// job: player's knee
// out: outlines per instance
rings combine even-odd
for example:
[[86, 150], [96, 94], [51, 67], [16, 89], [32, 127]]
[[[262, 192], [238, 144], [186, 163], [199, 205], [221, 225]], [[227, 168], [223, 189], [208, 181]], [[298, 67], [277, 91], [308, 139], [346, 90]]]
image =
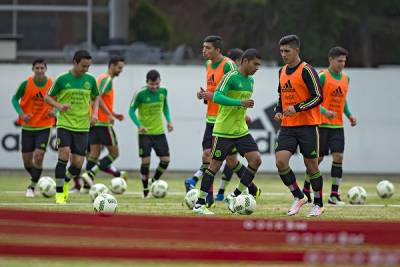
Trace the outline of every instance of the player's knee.
[[163, 162], [167, 163], [168, 165], [170, 161], [170, 157], [166, 156], [168, 157], [160, 157], [160, 161]]
[[318, 160], [318, 164], [322, 162], [324, 158], [325, 157], [319, 157]]
[[342, 163], [343, 159], [343, 154], [338, 153], [336, 154], [335, 152], [333, 155], [332, 153], [332, 158], [334, 162], [338, 163]]
[[203, 153], [202, 158], [203, 162], [210, 161], [211, 154], [211, 150], [207, 149], [208, 150], [204, 150]]
[[114, 160], [118, 158], [119, 156], [119, 151], [117, 150], [113, 150], [115, 151], [110, 151], [109, 155], [110, 153], [110, 155]]
[[42, 152], [43, 151], [39, 152], [38, 152], [34, 154], [34, 163], [36, 167], [41, 167], [43, 163], [44, 155], [44, 151]]
[[288, 167], [288, 162], [285, 160], [280, 158], [276, 158], [276, 166], [278, 170], [284, 170], [288, 168], [289, 166]]

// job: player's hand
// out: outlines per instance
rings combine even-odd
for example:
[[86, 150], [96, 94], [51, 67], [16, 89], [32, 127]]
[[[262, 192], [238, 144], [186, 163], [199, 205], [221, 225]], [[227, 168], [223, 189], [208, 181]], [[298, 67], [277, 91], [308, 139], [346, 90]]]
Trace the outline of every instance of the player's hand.
[[112, 116], [118, 120], [120, 121], [124, 120], [124, 115], [122, 114], [113, 113]]
[[248, 100], [242, 100], [241, 103], [242, 106], [248, 108], [252, 108], [254, 105], [254, 100], [250, 99], [246, 99]]
[[142, 125], [139, 129], [139, 133], [140, 133], [142, 134], [147, 133], [148, 129], [143, 126]]
[[32, 116], [31, 114], [26, 114], [24, 113], [20, 115], [21, 119], [25, 122], [29, 122], [31, 120]]
[[69, 108], [70, 110], [71, 105], [67, 104], [60, 104], [57, 108], [59, 111], [64, 112], [68, 110]]
[[172, 132], [173, 130], [174, 129], [172, 124], [171, 123], [167, 123], [167, 126], [168, 132]]
[[207, 91], [203, 92], [203, 99], [209, 101], [211, 100], [212, 101], [214, 93], [212, 92]]
[[97, 115], [93, 115], [91, 116], [90, 125], [93, 126], [97, 123], [98, 119]]
[[50, 110], [47, 115], [48, 115], [48, 117], [56, 118], [56, 113], [52, 110]]
[[351, 115], [351, 116], [348, 117], [348, 118], [350, 122], [352, 127], [356, 126], [357, 125], [357, 121], [356, 117], [355, 117]]
[[197, 92], [197, 97], [199, 100], [203, 99], [203, 97], [205, 90], [201, 87], [200, 86], [200, 91]]
[[280, 123], [282, 119], [283, 115], [283, 114], [279, 112], [275, 114], [274, 119], [276, 121]]
[[291, 116], [295, 114], [296, 112], [295, 108], [293, 107], [295, 106], [289, 106], [283, 111], [283, 115], [290, 117]]
[[327, 118], [332, 119], [336, 117], [337, 117], [337, 113], [335, 111], [327, 110], [324, 114]]
[[248, 116], [246, 115], [245, 121], [246, 119], [246, 124], [248, 125], [252, 123], [252, 119]]

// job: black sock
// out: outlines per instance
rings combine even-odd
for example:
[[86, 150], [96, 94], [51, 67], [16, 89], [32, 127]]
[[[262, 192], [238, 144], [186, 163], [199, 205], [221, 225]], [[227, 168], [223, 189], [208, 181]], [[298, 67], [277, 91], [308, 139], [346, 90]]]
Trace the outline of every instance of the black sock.
[[321, 174], [318, 170], [318, 172], [312, 175], [310, 175], [310, 180], [311, 184], [314, 194], [314, 204], [319, 206], [322, 207], [323, 205], [322, 197], [323, 183], [323, 179]]
[[38, 168], [34, 167], [31, 170], [31, 178], [32, 176], [31, 180], [33, 183], [37, 183], [40, 178], [40, 177], [42, 173], [42, 168]]
[[141, 164], [140, 172], [141, 176], [142, 183], [143, 187], [143, 189], [148, 191], [148, 186], [149, 170], [150, 165], [148, 164]]
[[233, 169], [233, 173], [234, 171], [240, 180], [246, 170], [246, 167], [240, 162], [238, 162], [236, 166]]
[[207, 194], [208, 194], [211, 187], [213, 183], [215, 174], [214, 172], [208, 169], [206, 169], [203, 174], [203, 178], [201, 182], [200, 192], [197, 204], [204, 205], [205, 205], [206, 201], [205, 199]]
[[[206, 169], [207, 170], [210, 163], [208, 162], [203, 162], [199, 170], [203, 173], [203, 176]], [[193, 178], [195, 181], [197, 183], [200, 177], [194, 176], [193, 177]]]
[[294, 197], [301, 199], [304, 198], [304, 194], [302, 192], [299, 188], [297, 184], [295, 176], [293, 172], [290, 168], [290, 167], [285, 170], [279, 172], [280, 177], [283, 182], [289, 189]]
[[98, 160], [93, 158], [88, 157], [87, 159], [86, 168], [85, 168], [90, 177], [94, 178], [94, 173], [93, 168], [98, 164]]
[[342, 163], [336, 162], [332, 162], [331, 172], [332, 182], [331, 191], [331, 195], [339, 195], [339, 188], [342, 178], [342, 174], [343, 172], [342, 167]]
[[228, 181], [228, 183], [231, 179], [233, 175], [233, 170], [231, 168], [230, 169], [226, 163], [223, 170], [222, 179], [223, 180]]
[[248, 166], [241, 177], [240, 182], [237, 188], [233, 192], [235, 196], [237, 196], [241, 194], [245, 189], [249, 187], [253, 180], [257, 171], [258, 170], [251, 167], [252, 166]]
[[33, 167], [28, 167], [24, 165], [25, 170], [29, 173], [30, 176], [32, 176], [31, 171]]
[[155, 180], [159, 180], [159, 179], [164, 172], [168, 167], [169, 163], [168, 161], [160, 161], [160, 162], [157, 168], [153, 178]]
[[66, 168], [68, 161], [63, 161], [65, 160], [58, 159], [58, 161], [55, 169], [56, 185], [56, 192], [58, 193], [62, 193], [63, 191], [63, 187], [66, 176]]
[[72, 165], [70, 165], [66, 174], [66, 176], [65, 181], [68, 182], [72, 179], [78, 178], [80, 176], [81, 168], [78, 168]]
[[104, 171], [105, 173], [114, 160], [114, 158], [110, 155], [108, 155], [106, 156], [100, 160], [98, 165], [100, 170]]
[[248, 187], [249, 194], [253, 195], [255, 198], [258, 190], [258, 188], [254, 183], [253, 181]]
[[309, 175], [306, 172], [305, 174], [305, 178], [303, 190], [302, 190], [304, 194], [307, 198], [308, 203], [309, 202], [312, 202], [311, 196], [311, 192], [310, 187], [311, 186], [310, 179]]

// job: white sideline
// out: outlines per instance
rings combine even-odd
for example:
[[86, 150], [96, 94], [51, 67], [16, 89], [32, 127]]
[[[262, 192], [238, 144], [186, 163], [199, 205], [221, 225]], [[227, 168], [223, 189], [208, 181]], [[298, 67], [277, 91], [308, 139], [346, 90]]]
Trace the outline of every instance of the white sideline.
[[[261, 195], [270, 196], [278, 196], [289, 195], [289, 193], [270, 192], [266, 192], [261, 194]], [[0, 195], [3, 194], [25, 194], [25, 191], [0, 191]], [[174, 191], [176, 192], [168, 192], [168, 195], [179, 196], [184, 196], [185, 194], [184, 192], [180, 192]], [[141, 195], [144, 193], [141, 191], [136, 191], [132, 192], [127, 192], [123, 194], [130, 195]]]

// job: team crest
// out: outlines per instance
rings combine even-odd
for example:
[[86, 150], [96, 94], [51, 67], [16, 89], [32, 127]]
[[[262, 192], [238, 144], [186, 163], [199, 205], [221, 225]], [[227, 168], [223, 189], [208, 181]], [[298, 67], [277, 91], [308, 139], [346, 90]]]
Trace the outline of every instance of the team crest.
[[90, 89], [91, 85], [90, 82], [86, 81], [85, 81], [83, 85], [84, 89]]

